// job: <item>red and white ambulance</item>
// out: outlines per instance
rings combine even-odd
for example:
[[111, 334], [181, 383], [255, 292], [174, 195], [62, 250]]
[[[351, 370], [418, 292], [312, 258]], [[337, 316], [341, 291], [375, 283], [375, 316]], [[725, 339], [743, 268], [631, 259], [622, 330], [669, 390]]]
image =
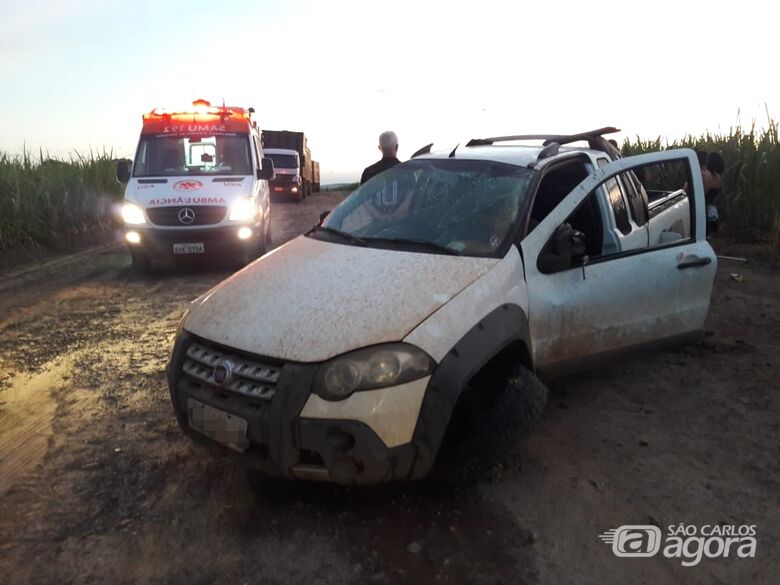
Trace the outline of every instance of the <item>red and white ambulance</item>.
[[156, 109], [143, 116], [143, 126], [134, 161], [119, 161], [116, 177], [127, 186], [121, 213], [124, 224], [125, 239], [130, 251], [134, 269], [143, 272], [148, 270], [153, 260], [186, 255], [226, 254], [245, 263], [264, 253], [270, 242], [270, 203], [268, 182], [274, 177], [273, 162], [263, 156], [260, 131], [252, 116], [254, 110], [235, 107], [217, 107], [204, 100], [195, 100], [190, 108], [175, 110]]

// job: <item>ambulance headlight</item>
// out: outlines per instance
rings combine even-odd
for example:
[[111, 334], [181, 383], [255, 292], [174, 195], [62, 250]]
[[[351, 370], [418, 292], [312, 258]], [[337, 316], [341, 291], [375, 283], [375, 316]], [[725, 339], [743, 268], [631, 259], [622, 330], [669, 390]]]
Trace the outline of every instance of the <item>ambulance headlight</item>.
[[121, 215], [124, 223], [134, 225], [142, 224], [146, 223], [143, 211], [138, 205], [129, 202], [125, 202], [121, 209]]
[[231, 221], [245, 221], [253, 219], [256, 214], [255, 200], [248, 198], [240, 198], [231, 205], [229, 219]]

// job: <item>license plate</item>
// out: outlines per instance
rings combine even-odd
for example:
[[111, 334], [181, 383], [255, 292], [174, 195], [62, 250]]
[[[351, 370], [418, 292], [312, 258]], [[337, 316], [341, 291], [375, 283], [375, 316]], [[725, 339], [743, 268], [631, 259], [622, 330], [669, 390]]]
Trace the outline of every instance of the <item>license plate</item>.
[[275, 186], [274, 191], [279, 192], [283, 191], [283, 188], [281, 187], [276, 187]]
[[204, 243], [199, 242], [197, 243], [177, 243], [173, 244], [173, 254], [199, 254], [204, 253], [205, 249]]
[[199, 432], [232, 449], [242, 452], [248, 447], [249, 443], [247, 437], [247, 420], [209, 406], [193, 399], [187, 399], [189, 426]]

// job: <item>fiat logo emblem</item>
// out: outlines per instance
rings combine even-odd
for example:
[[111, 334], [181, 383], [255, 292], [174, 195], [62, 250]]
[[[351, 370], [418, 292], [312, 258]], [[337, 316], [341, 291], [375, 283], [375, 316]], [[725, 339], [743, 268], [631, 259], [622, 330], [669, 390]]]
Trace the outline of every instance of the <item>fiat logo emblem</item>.
[[179, 211], [178, 216], [179, 221], [183, 224], [190, 224], [194, 221], [195, 217], [194, 211], [190, 208], [184, 208]]
[[233, 364], [225, 359], [217, 364], [214, 370], [214, 381], [219, 386], [225, 386], [231, 381]]

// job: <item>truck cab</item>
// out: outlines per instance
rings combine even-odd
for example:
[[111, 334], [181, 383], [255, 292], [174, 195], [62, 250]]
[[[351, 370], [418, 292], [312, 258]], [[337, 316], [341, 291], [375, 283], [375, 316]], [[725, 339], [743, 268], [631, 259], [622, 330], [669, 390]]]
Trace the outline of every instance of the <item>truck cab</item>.
[[300, 157], [297, 151], [289, 149], [275, 148], [266, 148], [264, 151], [266, 156], [270, 158], [274, 163], [275, 177], [270, 186], [271, 194], [287, 196], [299, 202], [305, 198], [305, 183], [301, 171]]
[[130, 251], [134, 270], [141, 272], [148, 271], [153, 261], [191, 255], [218, 254], [231, 256], [244, 263], [264, 253], [270, 241], [270, 214], [269, 181], [274, 177], [273, 161], [264, 157], [258, 126], [252, 118], [253, 110], [236, 107], [216, 107], [204, 100], [195, 100], [190, 108], [179, 110], [156, 109], [143, 116], [143, 125], [134, 161], [119, 161], [116, 177], [127, 186], [121, 213], [124, 226], [124, 237]]
[[281, 130], [272, 130], [264, 129], [261, 134], [262, 144], [267, 154], [273, 159], [278, 172], [271, 185], [272, 194], [293, 199], [299, 203], [314, 192], [319, 191], [319, 165], [312, 158], [311, 151], [308, 145], [308, 138], [304, 132]]

